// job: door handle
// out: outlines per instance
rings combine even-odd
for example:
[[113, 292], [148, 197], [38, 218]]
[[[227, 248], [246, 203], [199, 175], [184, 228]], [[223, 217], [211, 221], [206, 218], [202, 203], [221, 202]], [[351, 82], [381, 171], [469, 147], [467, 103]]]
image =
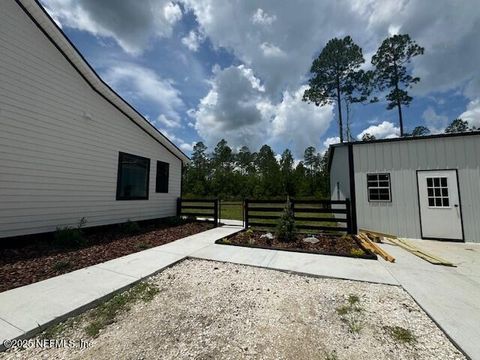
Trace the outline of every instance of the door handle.
[[454, 204], [454, 207], [458, 208], [459, 205], [458, 204]]

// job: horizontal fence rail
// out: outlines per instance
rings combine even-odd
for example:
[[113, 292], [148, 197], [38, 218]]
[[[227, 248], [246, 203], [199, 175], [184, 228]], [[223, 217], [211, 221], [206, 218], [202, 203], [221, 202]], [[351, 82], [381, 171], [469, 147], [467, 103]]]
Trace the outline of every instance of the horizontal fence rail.
[[215, 227], [218, 226], [219, 220], [219, 203], [218, 199], [187, 199], [177, 198], [177, 216], [186, 216], [203, 217], [207, 219], [212, 218], [214, 223]]
[[[290, 206], [295, 218], [296, 226], [299, 230], [309, 230], [330, 231], [352, 233], [351, 212], [351, 207], [349, 199], [343, 200], [310, 200], [290, 199]], [[286, 205], [286, 200], [260, 200], [246, 199], [244, 202], [244, 211], [245, 227], [272, 228], [277, 226], [277, 222], [281, 216]]]

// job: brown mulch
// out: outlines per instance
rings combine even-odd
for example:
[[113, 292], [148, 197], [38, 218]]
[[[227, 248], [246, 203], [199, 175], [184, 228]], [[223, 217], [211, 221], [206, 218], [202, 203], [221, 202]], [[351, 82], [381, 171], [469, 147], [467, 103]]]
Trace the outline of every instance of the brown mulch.
[[303, 239], [311, 235], [297, 234], [295, 241], [288, 242], [280, 241], [275, 238], [271, 240], [265, 237], [261, 237], [265, 232], [258, 231], [250, 232], [244, 231], [233, 236], [226, 240], [218, 241], [217, 243], [274, 249], [307, 252], [322, 254], [333, 255], [346, 256], [364, 258], [376, 258], [368, 250], [361, 247], [360, 244], [349, 235], [343, 236], [324, 234], [317, 234], [313, 235], [320, 241], [314, 244], [302, 241]]
[[111, 231], [100, 233], [96, 233], [86, 236], [88, 246], [78, 249], [59, 249], [48, 243], [38, 243], [18, 248], [0, 249], [0, 292], [39, 281], [75, 270], [110, 260], [119, 257], [171, 242], [212, 228], [210, 223], [192, 222], [175, 226], [157, 225], [142, 229], [141, 233], [137, 235], [128, 235], [122, 234], [117, 231]]

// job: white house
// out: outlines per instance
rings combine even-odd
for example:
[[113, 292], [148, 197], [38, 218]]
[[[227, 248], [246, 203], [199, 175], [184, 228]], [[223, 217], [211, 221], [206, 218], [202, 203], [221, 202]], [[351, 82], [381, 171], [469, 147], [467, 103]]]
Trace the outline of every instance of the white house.
[[61, 30], [35, 0], [2, 0], [0, 4], [0, 238], [54, 231], [56, 227], [76, 224], [84, 216], [87, 220], [87, 226], [105, 225], [127, 221], [159, 218], [176, 215], [176, 199], [180, 196], [182, 164], [189, 158], [109, 87], [99, 77]]
[[353, 224], [356, 229], [362, 228], [395, 234], [402, 237], [474, 242], [480, 242], [480, 131], [466, 133], [433, 135], [421, 137], [411, 137], [339, 144], [330, 146], [330, 183], [332, 200], [351, 198]]

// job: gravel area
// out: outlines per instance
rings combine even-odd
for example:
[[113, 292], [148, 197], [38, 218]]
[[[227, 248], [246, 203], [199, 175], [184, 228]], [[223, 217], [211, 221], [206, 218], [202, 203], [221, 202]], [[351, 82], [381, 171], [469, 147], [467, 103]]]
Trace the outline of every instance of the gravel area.
[[[272, 270], [208, 261], [186, 260], [149, 279], [160, 290], [150, 302], [139, 301], [100, 332], [99, 336], [91, 340], [89, 349], [44, 349], [32, 348], [0, 354], [0, 358], [15, 359], [113, 359], [173, 359], [182, 358], [205, 359], [385, 359], [466, 359], [404, 290], [399, 287], [350, 281], [307, 277]], [[59, 338], [90, 340], [83, 330], [88, 312], [75, 320]], [[395, 326], [406, 331], [401, 339], [395, 337], [392, 330]]]

